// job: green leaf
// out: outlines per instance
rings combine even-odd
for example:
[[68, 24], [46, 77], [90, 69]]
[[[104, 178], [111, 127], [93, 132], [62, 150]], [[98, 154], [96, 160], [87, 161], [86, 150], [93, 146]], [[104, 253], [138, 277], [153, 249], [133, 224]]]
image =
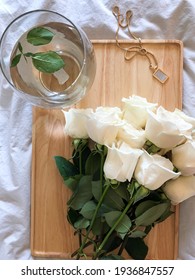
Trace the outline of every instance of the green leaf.
[[135, 230], [137, 231], [132, 232], [130, 236], [131, 238], [135, 238], [139, 237], [142, 238], [146, 236], [146, 233], [145, 232], [140, 230]]
[[106, 197], [104, 199], [104, 204], [112, 208], [117, 210], [121, 210], [123, 209], [125, 205], [122, 198], [116, 193], [114, 189], [110, 188], [107, 193]]
[[19, 42], [17, 47], [22, 54], [23, 50], [21, 43]]
[[12, 60], [11, 63], [11, 67], [15, 67], [19, 62], [21, 58], [21, 54], [16, 55]]
[[145, 235], [150, 234], [148, 233], [152, 230], [153, 226], [151, 225], [147, 226], [146, 225], [144, 232], [147, 234]]
[[86, 143], [83, 147], [79, 147], [80, 151], [76, 150], [73, 151], [73, 162], [78, 169], [80, 169], [80, 158], [81, 160], [81, 168], [82, 174], [85, 174], [85, 164], [87, 160], [87, 159], [91, 153], [91, 152], [88, 146], [87, 145], [87, 141]]
[[99, 180], [100, 176], [100, 170], [101, 160], [101, 156], [100, 154], [96, 152], [92, 152], [89, 156], [86, 162], [85, 169], [86, 174], [90, 174], [93, 175], [93, 179], [95, 180]]
[[71, 208], [68, 209], [67, 218], [69, 223], [73, 226], [74, 226], [74, 223], [82, 216], [78, 213], [79, 212]]
[[141, 215], [147, 211], [149, 209], [158, 204], [157, 203], [157, 202], [151, 200], [147, 200], [145, 201], [140, 203], [136, 208], [135, 213], [136, 217], [140, 216]]
[[134, 197], [134, 203], [135, 203], [144, 198], [150, 194], [150, 190], [141, 185], [136, 191]]
[[96, 235], [101, 235], [107, 233], [110, 228], [107, 224], [102, 218], [103, 217], [97, 217], [94, 222], [92, 229], [93, 234]]
[[[122, 234], [121, 238], [122, 237], [123, 238], [126, 233], [130, 230], [131, 225], [131, 221], [127, 215], [125, 215], [121, 220], [118, 225], [117, 225], [115, 229], [120, 235]], [[112, 211], [110, 212], [105, 214], [105, 217], [106, 221], [111, 228], [113, 227], [116, 222], [120, 217], [122, 213], [123, 212], [117, 211]]]
[[57, 53], [53, 51], [50, 51], [46, 52], [40, 52], [33, 54], [32, 59], [33, 64], [35, 68], [39, 70], [40, 72], [49, 73], [53, 73], [59, 70], [64, 67], [65, 64], [63, 59]]
[[130, 196], [130, 198], [132, 198], [135, 190], [134, 184], [132, 184], [132, 182], [128, 184], [127, 187], [127, 191], [129, 192]]
[[87, 176], [82, 176], [75, 191], [68, 202], [67, 201], [68, 206], [76, 210], [78, 210], [82, 208], [86, 202], [87, 202], [91, 199], [93, 195], [92, 194], [91, 177], [90, 175], [85, 175]]
[[74, 227], [77, 229], [83, 229], [87, 228], [90, 224], [90, 221], [85, 218], [80, 218], [74, 223]]
[[98, 202], [99, 200], [100, 199], [102, 194], [102, 189], [101, 182], [100, 180], [98, 181], [92, 181], [92, 192], [94, 197]]
[[127, 185], [127, 189], [130, 195], [130, 197], [133, 197], [134, 193], [138, 190], [141, 185], [136, 181], [138, 180], [132, 179], [130, 183]]
[[27, 42], [35, 46], [44, 45], [50, 43], [54, 35], [51, 31], [45, 28], [41, 27], [36, 27], [34, 28], [28, 32], [27, 37]]
[[148, 248], [143, 239], [141, 238], [128, 238], [128, 240], [125, 247], [126, 250], [130, 257], [131, 256], [133, 259], [138, 260], [144, 260], [146, 257], [148, 252]]
[[33, 53], [29, 52], [22, 54], [26, 57], [32, 57], [33, 55]]
[[103, 214], [116, 210], [111, 207], [103, 203], [102, 204], [99, 209], [98, 214], [98, 216], [103, 216], [105, 215]]
[[125, 183], [120, 183], [117, 188], [114, 189], [115, 193], [120, 196], [120, 197], [126, 201], [129, 201], [130, 199], [130, 195], [129, 191], [128, 191]]
[[81, 176], [80, 174], [76, 175], [75, 175], [71, 177], [68, 177], [68, 178], [64, 180], [65, 185], [71, 190], [72, 190], [73, 193], [77, 187], [78, 184], [80, 180]]
[[68, 179], [68, 178], [73, 176], [77, 174], [78, 174], [78, 170], [70, 161], [63, 157], [59, 156], [56, 156], [54, 157], [56, 165], [61, 175], [64, 180], [64, 181]]
[[156, 205], [152, 207], [145, 212], [141, 215], [135, 219], [135, 222], [137, 226], [143, 225], [141, 226], [147, 226], [152, 224], [158, 220], [167, 210], [170, 206], [169, 207], [169, 203], [163, 203]]
[[171, 209], [171, 205], [170, 203], [170, 208], [167, 208], [167, 212], [166, 210], [161, 217], [160, 218], [159, 220], [158, 218], [158, 223], [159, 223], [165, 220], [174, 213], [174, 212], [169, 209]]
[[118, 235], [117, 237], [116, 232], [113, 232], [102, 249], [104, 251], [107, 253], [112, 251], [119, 247], [121, 245], [122, 241], [122, 240]]
[[80, 212], [81, 215], [85, 218], [91, 220], [95, 211], [97, 204], [93, 201], [87, 201], [89, 202], [85, 203]]

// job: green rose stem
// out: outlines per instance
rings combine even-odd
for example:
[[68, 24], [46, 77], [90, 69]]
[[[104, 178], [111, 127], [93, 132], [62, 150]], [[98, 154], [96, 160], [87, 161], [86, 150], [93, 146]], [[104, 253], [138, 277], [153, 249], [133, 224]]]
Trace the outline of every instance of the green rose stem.
[[[106, 186], [97, 205], [91, 221], [89, 228], [88, 227], [87, 232], [79, 249], [77, 252], [77, 258], [78, 260], [83, 253], [83, 249], [85, 248], [86, 243], [88, 239], [88, 237], [93, 226], [98, 212], [101, 205], [108, 190], [110, 186], [110, 184], [106, 184]], [[99, 152], [101, 156], [100, 169], [100, 185], [103, 186], [103, 170], [104, 158], [105, 154], [104, 153], [105, 151], [100, 149], [99, 147], [98, 152]], [[80, 153], [79, 156], [79, 162], [80, 164], [81, 155]]]
[[77, 253], [77, 258], [78, 260], [83, 253], [83, 250], [85, 246], [87, 239], [88, 241], [88, 236], [93, 226], [99, 209], [109, 188], [110, 186], [110, 184], [107, 184], [105, 188], [101, 197], [98, 203], [93, 216], [89, 227], [86, 234], [85, 238], [83, 240], [82, 244], [79, 249]]
[[116, 221], [105, 237], [104, 239], [97, 249], [93, 257], [94, 260], [97, 259], [106, 243], [108, 240], [110, 236], [122, 220], [129, 209], [133, 203], [134, 201], [134, 197], [131, 199], [130, 199], [128, 203], [120, 216]]

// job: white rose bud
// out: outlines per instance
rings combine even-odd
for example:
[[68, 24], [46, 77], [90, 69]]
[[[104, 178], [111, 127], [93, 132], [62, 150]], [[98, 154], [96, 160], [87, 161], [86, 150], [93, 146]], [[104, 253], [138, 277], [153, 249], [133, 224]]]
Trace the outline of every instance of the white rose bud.
[[195, 195], [195, 176], [180, 176], [179, 178], [170, 181], [165, 184], [165, 187], [163, 187], [163, 190], [169, 199], [171, 200], [172, 204], [176, 204], [180, 203], [185, 200]]
[[137, 163], [138, 159], [143, 152], [139, 149], [134, 149], [125, 143], [124, 143], [118, 148], [116, 148], [114, 144], [112, 147], [108, 147], [108, 151], [106, 159], [104, 165], [104, 172], [106, 177], [110, 179], [114, 179], [120, 182], [123, 182], [127, 180], [131, 180], [135, 167]]
[[188, 140], [188, 141], [181, 145], [176, 147], [172, 150], [172, 161], [175, 167], [180, 171], [183, 176], [189, 176], [195, 174], [195, 141], [192, 141]]
[[154, 155], [149, 155], [145, 150], [144, 152], [139, 159], [134, 174], [136, 180], [147, 188], [151, 190], [153, 190], [157, 189], [162, 186], [165, 182], [171, 179], [178, 177], [180, 174], [173, 171], [174, 166], [173, 165], [170, 160], [161, 156], [156, 154]]
[[147, 139], [148, 139], [153, 143], [160, 148], [169, 149], [171, 149], [176, 146], [186, 141], [187, 138], [191, 135], [192, 131], [192, 125], [189, 123], [185, 121], [177, 115], [164, 109], [163, 107], [159, 107], [157, 110], [156, 114], [149, 112], [149, 116], [147, 121], [145, 130]]
[[90, 109], [79, 109], [71, 108], [71, 109], [67, 111], [63, 111], [65, 118], [66, 123], [65, 124], [65, 133], [69, 135], [70, 137], [75, 138], [81, 138], [85, 139], [88, 138], [88, 134], [86, 128], [86, 122], [89, 117], [93, 112], [93, 110], [89, 108]]
[[138, 96], [134, 95], [127, 98], [122, 98], [122, 102], [124, 102], [124, 113], [123, 117], [125, 120], [136, 128], [144, 128], [148, 117], [148, 111], [156, 111], [157, 105], [158, 104], [147, 102], [146, 98], [145, 98]]

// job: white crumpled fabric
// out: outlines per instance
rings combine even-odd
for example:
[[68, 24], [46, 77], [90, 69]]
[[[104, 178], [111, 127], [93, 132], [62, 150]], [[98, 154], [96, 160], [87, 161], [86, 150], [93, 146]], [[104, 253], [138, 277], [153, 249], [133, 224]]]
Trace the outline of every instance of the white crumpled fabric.
[[[182, 0], [169, 0], [160, 1], [150, 0], [146, 1], [138, 0], [128, 0], [124, 1], [114, 0], [82, 0], [78, 1], [66, 0], [53, 0], [49, 1], [43, 0], [36, 1], [28, 0], [0, 0], [0, 37], [6, 27], [14, 18], [22, 13], [35, 9], [49, 9], [61, 13], [82, 27], [90, 39], [115, 39], [116, 21], [112, 14], [111, 10], [113, 5], [119, 5], [123, 13], [128, 9], [132, 9], [134, 14], [132, 22], [132, 31], [139, 37], [146, 39], [175, 39], [182, 40], [184, 44], [183, 96], [183, 109], [186, 114], [195, 117], [195, 14], [195, 2]], [[30, 222], [30, 197], [31, 153], [32, 106], [24, 101], [18, 98], [0, 73], [0, 259], [31, 259], [29, 242]], [[179, 259], [195, 259], [195, 196], [180, 204], [179, 257]], [[120, 31], [121, 38], [128, 38], [126, 31]]]

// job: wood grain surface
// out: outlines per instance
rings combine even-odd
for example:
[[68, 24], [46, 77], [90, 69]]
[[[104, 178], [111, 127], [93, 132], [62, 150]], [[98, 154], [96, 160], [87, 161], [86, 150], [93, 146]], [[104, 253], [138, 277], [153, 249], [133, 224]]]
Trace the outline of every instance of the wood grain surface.
[[[76, 237], [74, 237], [72, 228], [66, 220], [66, 214], [67, 210], [66, 203], [70, 194], [68, 190], [64, 185], [56, 167], [53, 157], [57, 155], [69, 157], [71, 153], [71, 147], [70, 140], [64, 133], [64, 127], [65, 123], [64, 116], [61, 110], [47, 110], [35, 107], [33, 111], [32, 152], [32, 171], [31, 194], [31, 252], [33, 256], [46, 258], [69, 259], [72, 252], [78, 248], [78, 242]], [[87, 96], [75, 106], [81, 108], [104, 106], [121, 106], [121, 98], [135, 94], [145, 97], [151, 102], [156, 102], [169, 110], [174, 110], [175, 107], [182, 109], [182, 82], [183, 60], [183, 47], [182, 42], [174, 40], [153, 41], [143, 41], [145, 49], [155, 54], [158, 61], [159, 66], [169, 77], [168, 81], [163, 85], [158, 81], [152, 77], [152, 73], [148, 67], [148, 60], [143, 56], [137, 56], [128, 62], [124, 60], [124, 54], [116, 45], [114, 41], [93, 41], [97, 63], [97, 70], [95, 80], [91, 89]], [[176, 259], [178, 251], [178, 237], [179, 209], [177, 206], [174, 214], [165, 221], [154, 228], [146, 239], [149, 249], [147, 259]], [[127, 42], [123, 41], [124, 46], [133, 46], [134, 42]]]

